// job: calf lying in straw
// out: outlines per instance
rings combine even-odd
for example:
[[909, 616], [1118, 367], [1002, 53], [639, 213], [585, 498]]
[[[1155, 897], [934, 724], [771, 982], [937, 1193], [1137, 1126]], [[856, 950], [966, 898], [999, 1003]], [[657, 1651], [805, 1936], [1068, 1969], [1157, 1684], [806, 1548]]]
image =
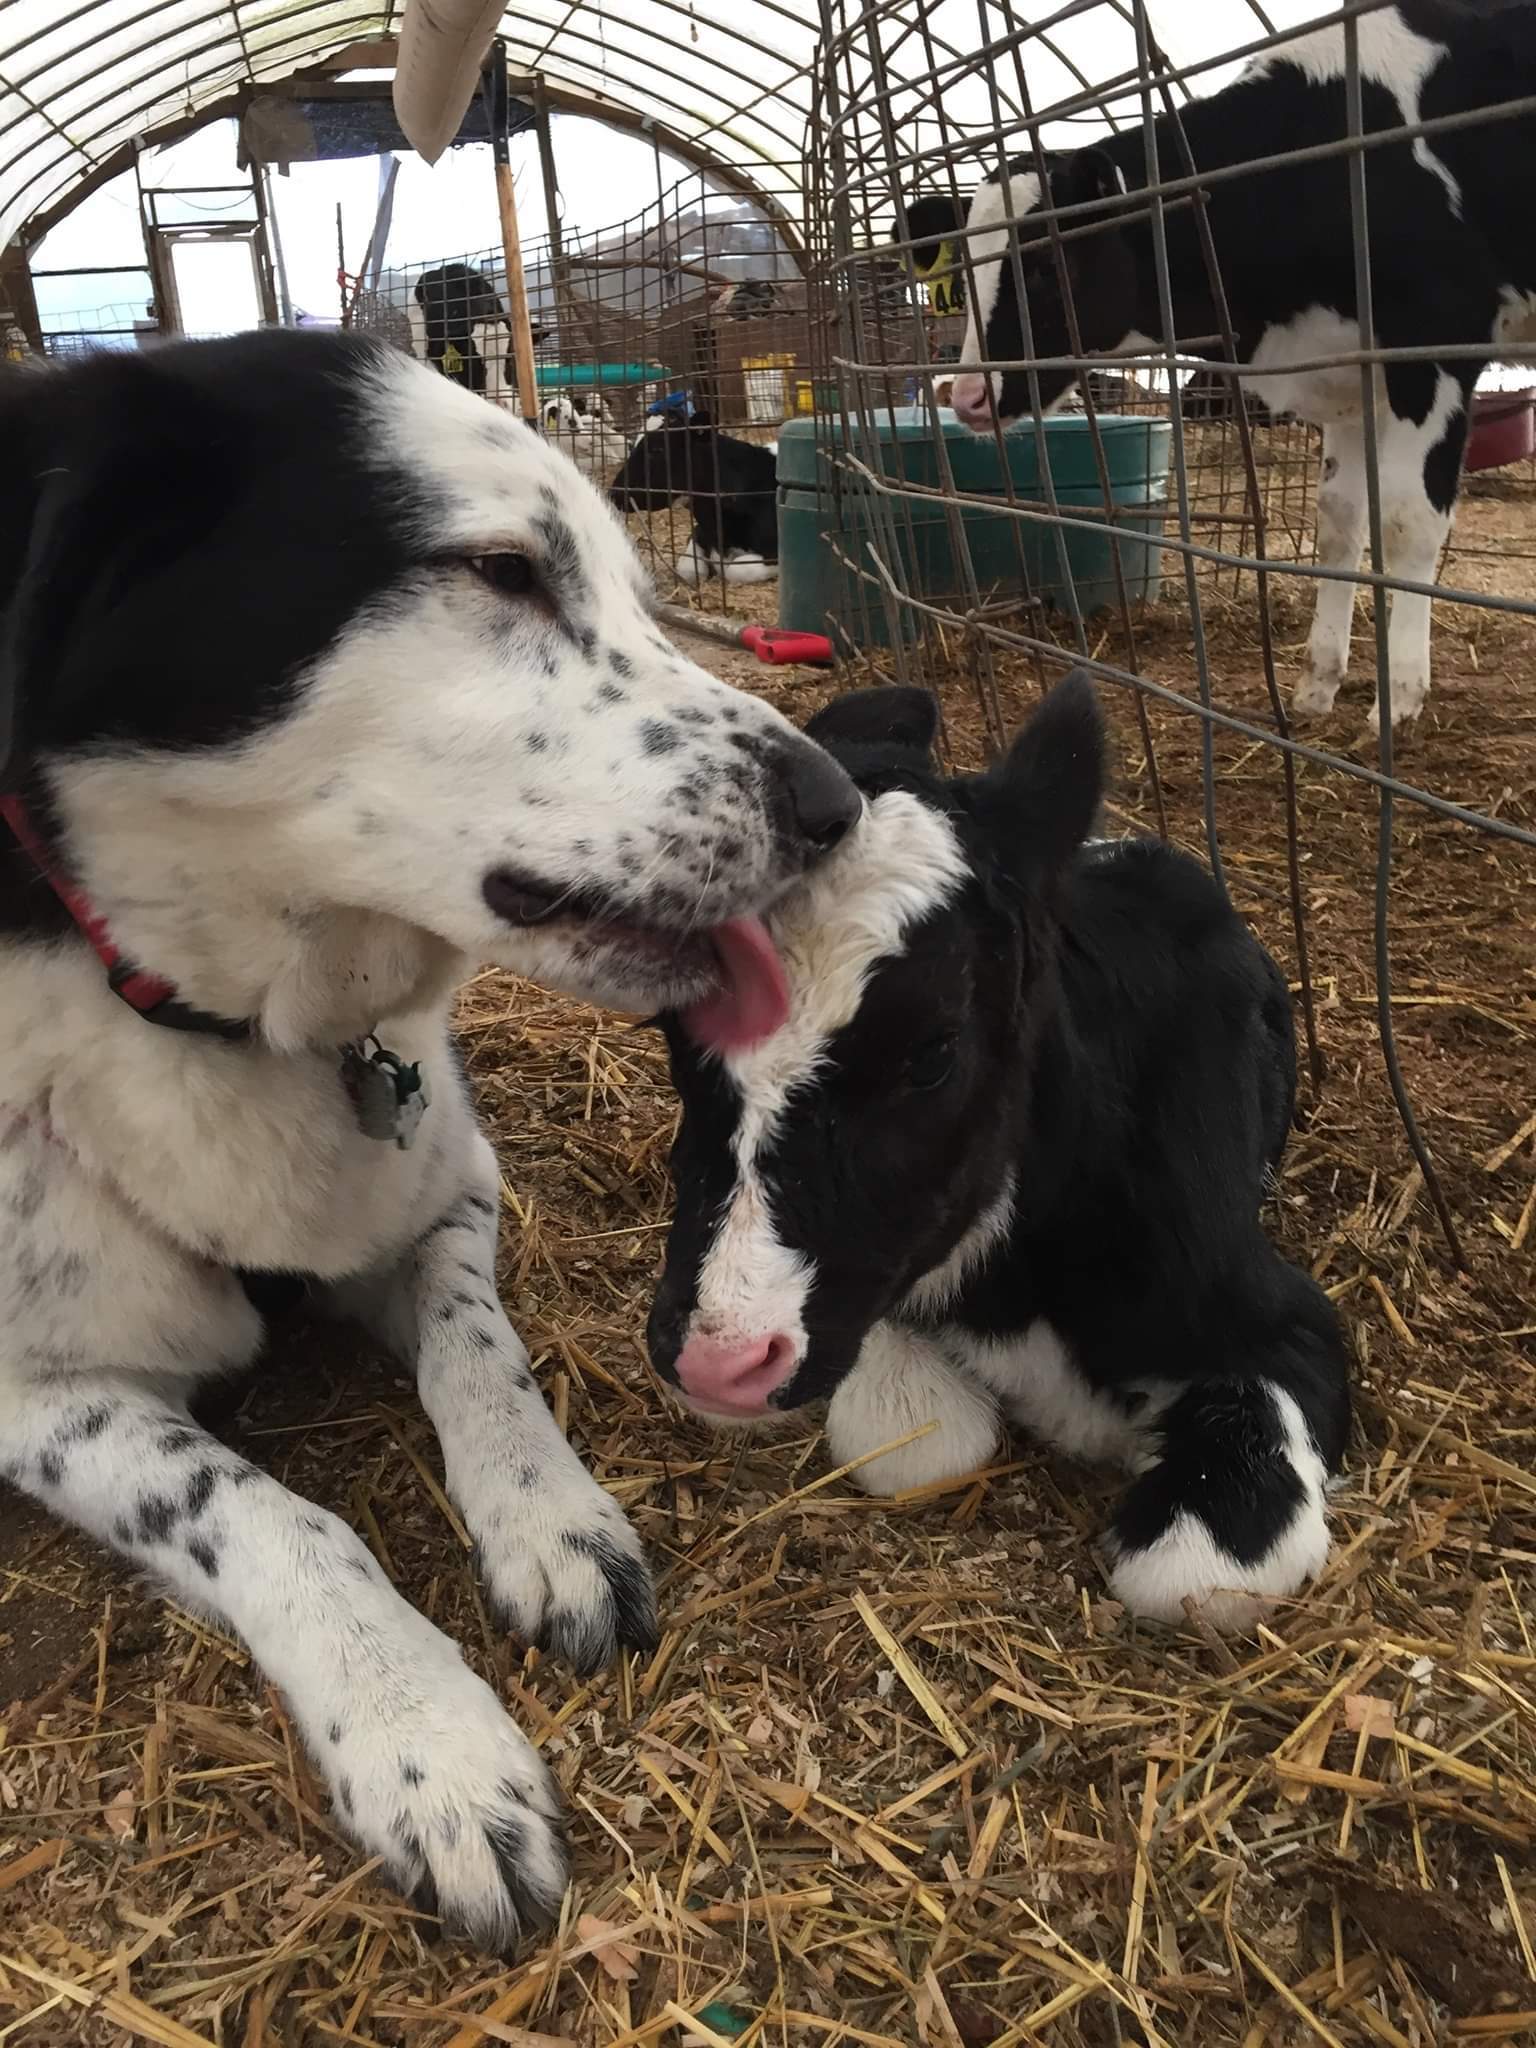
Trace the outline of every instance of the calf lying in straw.
[[992, 1456], [1004, 1416], [1069, 1454], [1120, 1461], [1133, 1476], [1110, 1530], [1114, 1592], [1139, 1614], [1179, 1621], [1192, 1601], [1220, 1625], [1242, 1625], [1269, 1599], [1294, 1594], [1326, 1559], [1325, 1491], [1345, 1451], [1349, 1406], [1341, 1331], [1324, 1293], [1266, 1241], [1259, 1209], [1291, 1122], [1296, 1068], [1287, 984], [1203, 868], [1157, 843], [1085, 841], [1101, 799], [1103, 738], [1093, 692], [1080, 674], [1061, 684], [990, 773], [945, 781], [931, 763], [935, 706], [921, 691], [880, 689], [838, 699], [807, 728], [852, 774], [866, 801], [859, 826], [769, 918], [789, 982], [790, 1020], [768, 1041], [742, 1049], [702, 1011], [664, 1020], [684, 1113], [673, 1158], [678, 1207], [649, 1333], [654, 1365], [698, 1412], [743, 1421], [829, 1399], [828, 1434], [839, 1463], [936, 1426], [859, 1469], [866, 1488], [889, 1494], [972, 1469]]

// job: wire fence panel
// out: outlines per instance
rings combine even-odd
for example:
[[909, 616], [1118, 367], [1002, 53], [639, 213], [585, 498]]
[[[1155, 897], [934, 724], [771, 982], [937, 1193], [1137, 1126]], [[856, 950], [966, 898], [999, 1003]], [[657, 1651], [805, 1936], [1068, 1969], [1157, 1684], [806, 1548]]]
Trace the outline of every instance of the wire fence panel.
[[[598, 485], [615, 496], [662, 592], [719, 610], [743, 602], [767, 618], [772, 608], [777, 529], [773, 443], [784, 419], [813, 410], [808, 299], [802, 256], [777, 220], [750, 199], [722, 193], [701, 173], [673, 182], [629, 218], [605, 227], [532, 240], [523, 250], [543, 430]], [[505, 266], [500, 252], [480, 249], [387, 273], [352, 304], [352, 325], [376, 331], [501, 405], [515, 404], [515, 376], [506, 321]]]
[[[1050, 8], [973, 0], [970, 57], [952, 54], [958, 0], [826, 0], [806, 169], [816, 370], [821, 597], [850, 651], [879, 674], [966, 689], [984, 743], [1000, 745], [1031, 696], [1072, 661], [1087, 661], [1122, 709], [1122, 823], [1196, 845], [1272, 938], [1287, 926], [1316, 1108], [1327, 1117], [1321, 1012], [1368, 1012], [1412, 1161], [1455, 1259], [1475, 1196], [1440, 1060], [1480, 1003], [1490, 1039], [1478, 1090], [1530, 1094], [1530, 899], [1536, 832], [1532, 409], [1536, 244], [1528, 249], [1527, 172], [1509, 170], [1536, 118], [1536, 18], [1518, 8], [1438, 15], [1432, 31], [1371, 0], [1280, 30], [1256, 4], [1229, 9], [1230, 40], [1180, 67], [1158, 44], [1143, 0], [1078, 0]], [[1337, 1089], [1365, 1078], [1353, 1030], [1334, 1080]], [[1396, 1042], [1411, 1022], [1413, 1087]]]

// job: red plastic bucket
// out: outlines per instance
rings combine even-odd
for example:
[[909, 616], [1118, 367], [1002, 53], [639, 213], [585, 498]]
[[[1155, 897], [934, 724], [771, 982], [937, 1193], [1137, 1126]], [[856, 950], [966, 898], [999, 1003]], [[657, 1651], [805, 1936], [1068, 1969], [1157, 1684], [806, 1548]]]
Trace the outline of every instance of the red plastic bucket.
[[1517, 391], [1492, 391], [1473, 394], [1472, 421], [1465, 458], [1465, 470], [1470, 473], [1501, 467], [1536, 455], [1536, 387]]

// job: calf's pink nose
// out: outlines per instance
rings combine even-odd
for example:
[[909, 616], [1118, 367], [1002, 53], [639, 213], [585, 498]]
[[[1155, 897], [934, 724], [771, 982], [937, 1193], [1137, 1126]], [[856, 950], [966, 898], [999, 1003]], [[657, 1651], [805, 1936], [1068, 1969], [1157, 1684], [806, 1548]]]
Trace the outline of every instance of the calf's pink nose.
[[770, 1395], [789, 1380], [796, 1366], [794, 1341], [780, 1332], [758, 1338], [730, 1341], [695, 1336], [686, 1343], [676, 1361], [675, 1369], [681, 1389], [693, 1405], [708, 1412], [746, 1418], [768, 1412]]
[[966, 425], [976, 428], [989, 425], [992, 413], [990, 380], [983, 374], [966, 374], [955, 379], [951, 393], [951, 406], [955, 413]]

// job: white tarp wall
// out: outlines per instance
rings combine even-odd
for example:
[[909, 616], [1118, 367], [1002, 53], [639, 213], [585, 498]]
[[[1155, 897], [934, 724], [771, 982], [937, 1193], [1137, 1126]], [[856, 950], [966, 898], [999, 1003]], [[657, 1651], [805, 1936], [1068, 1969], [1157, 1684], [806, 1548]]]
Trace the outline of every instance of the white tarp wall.
[[[217, 105], [243, 84], [277, 81], [350, 45], [395, 33], [400, 0], [0, 0], [0, 244], [114, 160], [138, 137]], [[529, 0], [501, 18], [513, 73], [541, 73], [551, 86], [644, 118], [744, 173], [797, 217], [820, 22], [819, 7], [808, 0], [627, 0], [620, 10], [597, 0]], [[973, 52], [1025, 21], [1042, 26], [1021, 57], [1036, 112], [1042, 115], [1134, 70], [1135, 44], [1128, 0], [1109, 0], [1075, 13], [1066, 5], [1026, 0], [1007, 10], [986, 0], [942, 0], [919, 17], [918, 0], [905, 0], [880, 30], [893, 82], [926, 74], [931, 62], [912, 24], [921, 17], [936, 51], [952, 60], [955, 74], [941, 85], [949, 128], [991, 128], [991, 100], [984, 78], [963, 75]], [[1171, 61], [1181, 65], [1250, 44], [1266, 32], [1254, 0], [1148, 0], [1149, 22]], [[1323, 10], [1302, 0], [1263, 0], [1264, 15], [1277, 25], [1296, 25]], [[1004, 113], [1020, 111], [1009, 56], [991, 66]], [[1087, 140], [1103, 115], [1047, 128], [1048, 141]], [[906, 97], [900, 118], [920, 123], [936, 88], [924, 83]], [[1200, 81], [1204, 91], [1230, 77], [1230, 67]], [[1135, 104], [1123, 97], [1112, 112], [1135, 119]]]

